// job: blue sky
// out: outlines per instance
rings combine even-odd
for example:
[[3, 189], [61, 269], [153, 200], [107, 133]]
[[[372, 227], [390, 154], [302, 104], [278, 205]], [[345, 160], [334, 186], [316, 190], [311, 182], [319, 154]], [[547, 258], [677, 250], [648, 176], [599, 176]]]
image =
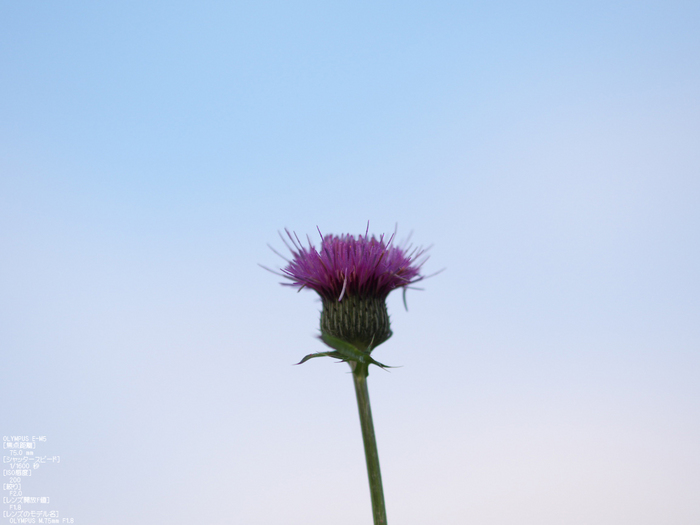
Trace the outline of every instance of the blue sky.
[[44, 467], [25, 490], [51, 496], [57, 510], [81, 523], [188, 523], [305, 524], [370, 522], [371, 514], [352, 384], [344, 366], [320, 359], [292, 368], [302, 356], [321, 349], [316, 339], [319, 305], [312, 293], [294, 294], [256, 264], [283, 265], [267, 246], [283, 249], [276, 232], [286, 227], [317, 240], [316, 227], [327, 233], [393, 232], [433, 249], [425, 271], [446, 270], [409, 295], [407, 313], [399, 295], [388, 298], [394, 336], [376, 351], [377, 360], [403, 367], [369, 376], [390, 521], [408, 524], [688, 524], [700, 519], [696, 498], [700, 488], [699, 415], [700, 179], [700, 9], [694, 2], [380, 2], [267, 2], [0, 2], [0, 363], [3, 371], [0, 428], [2, 435], [45, 435], [62, 461], [53, 472]]

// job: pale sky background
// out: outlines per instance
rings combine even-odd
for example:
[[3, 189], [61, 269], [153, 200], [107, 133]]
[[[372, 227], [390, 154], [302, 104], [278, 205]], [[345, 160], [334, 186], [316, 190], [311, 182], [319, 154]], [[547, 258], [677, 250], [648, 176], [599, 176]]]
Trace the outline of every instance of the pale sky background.
[[408, 313], [398, 293], [389, 300], [394, 336], [373, 354], [379, 361], [402, 368], [372, 371], [369, 379], [390, 523], [405, 525], [687, 525], [700, 523], [700, 6], [694, 1], [564, 2], [162, 2], [0, 1], [0, 431], [1, 435], [47, 435], [45, 450], [61, 456], [61, 464], [43, 467], [25, 488], [25, 496], [51, 496], [51, 507], [80, 525], [169, 524], [315, 525], [371, 523], [369, 493], [352, 382], [346, 365], [322, 358], [294, 368], [301, 356], [324, 348], [316, 339], [320, 304], [312, 292], [295, 293], [257, 265], [282, 265], [266, 245], [284, 249], [276, 231], [286, 227], [317, 240], [316, 228], [333, 233], [390, 232], [432, 248], [425, 272], [447, 269], [408, 295]]

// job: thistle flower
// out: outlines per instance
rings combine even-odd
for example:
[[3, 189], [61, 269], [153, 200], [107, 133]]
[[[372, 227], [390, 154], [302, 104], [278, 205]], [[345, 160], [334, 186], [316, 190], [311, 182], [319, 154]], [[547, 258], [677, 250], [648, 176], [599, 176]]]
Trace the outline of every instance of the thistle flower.
[[318, 251], [308, 237], [308, 247], [303, 246], [298, 237], [285, 230], [291, 245], [282, 237], [283, 241], [293, 255], [279, 275], [291, 281], [283, 284], [301, 289], [308, 288], [318, 292], [323, 304], [321, 319], [321, 339], [333, 350], [306, 355], [299, 364], [316, 357], [329, 356], [348, 362], [352, 369], [365, 451], [373, 515], [375, 525], [386, 525], [386, 513], [377, 448], [367, 386], [368, 369], [370, 364], [386, 367], [369, 356], [373, 348], [386, 341], [392, 334], [385, 301], [390, 292], [398, 288], [404, 290], [404, 305], [406, 289], [425, 278], [419, 271], [427, 258], [423, 249], [392, 245], [393, 234], [386, 243], [383, 235], [378, 238], [368, 235], [369, 224], [365, 235], [321, 235], [321, 243]]
[[317, 292], [322, 299], [321, 336], [326, 343], [335, 348], [329, 341], [335, 339], [342, 341], [367, 354], [375, 347], [384, 342], [392, 335], [385, 301], [390, 292], [398, 288], [406, 289], [424, 278], [419, 272], [426, 259], [424, 249], [393, 245], [394, 234], [385, 242], [384, 234], [377, 238], [366, 232], [364, 236], [321, 234], [321, 243], [318, 251], [308, 237], [308, 247], [303, 246], [298, 238], [285, 229], [291, 245], [282, 237], [293, 256], [286, 267], [282, 269], [282, 276], [292, 281], [282, 284], [300, 289], [309, 288]]

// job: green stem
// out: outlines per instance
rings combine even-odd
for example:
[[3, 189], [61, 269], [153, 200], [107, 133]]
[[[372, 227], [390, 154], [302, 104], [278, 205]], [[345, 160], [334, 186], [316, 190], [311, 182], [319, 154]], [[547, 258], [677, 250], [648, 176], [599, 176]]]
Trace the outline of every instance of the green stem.
[[353, 370], [354, 382], [362, 431], [367, 466], [373, 512], [374, 525], [387, 525], [386, 512], [381, 477], [378, 453], [374, 430], [367, 385], [368, 365], [356, 363]]

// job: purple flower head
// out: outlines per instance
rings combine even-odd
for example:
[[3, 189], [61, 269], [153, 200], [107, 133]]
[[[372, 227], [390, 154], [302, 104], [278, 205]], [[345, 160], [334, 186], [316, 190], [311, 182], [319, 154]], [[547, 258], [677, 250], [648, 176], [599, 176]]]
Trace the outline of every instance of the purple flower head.
[[285, 230], [292, 244], [285, 243], [294, 257], [282, 271], [284, 277], [293, 282], [283, 284], [301, 289], [310, 288], [317, 292], [325, 302], [333, 300], [340, 301], [347, 297], [363, 299], [367, 298], [384, 300], [393, 289], [406, 288], [424, 278], [420, 273], [421, 266], [427, 258], [423, 249], [406, 246], [399, 247], [392, 244], [394, 234], [385, 243], [383, 234], [378, 238], [367, 234], [355, 236], [348, 234], [337, 236], [332, 234], [322, 235], [320, 249], [316, 249], [308, 238], [308, 247], [304, 247], [296, 236]]
[[397, 246], [393, 245], [394, 234], [385, 242], [383, 235], [378, 238], [368, 234], [369, 225], [364, 235], [321, 235], [321, 242], [318, 250], [307, 236], [309, 246], [304, 246], [297, 236], [285, 230], [290, 243], [282, 236], [283, 241], [293, 255], [279, 275], [291, 281], [283, 284], [301, 289], [306, 288], [314, 290], [320, 295], [323, 305], [320, 322], [321, 340], [335, 350], [306, 356], [301, 363], [313, 357], [330, 356], [358, 363], [366, 367], [369, 363], [382, 365], [368, 358], [371, 351], [390, 338], [392, 333], [385, 299], [392, 290], [399, 288], [404, 289], [404, 305], [406, 289], [425, 278], [421, 273], [421, 268], [427, 259], [426, 250], [405, 245]]

